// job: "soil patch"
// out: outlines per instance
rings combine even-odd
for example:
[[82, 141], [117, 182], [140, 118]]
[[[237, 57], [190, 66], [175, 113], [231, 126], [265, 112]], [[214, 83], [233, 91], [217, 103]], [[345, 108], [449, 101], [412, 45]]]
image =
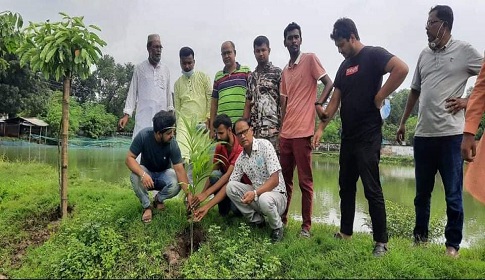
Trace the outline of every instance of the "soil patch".
[[[190, 225], [177, 235], [173, 244], [169, 246], [163, 251], [163, 255], [168, 265], [168, 269], [165, 270], [167, 278], [179, 278], [179, 268], [181, 263], [190, 256], [191, 252], [191, 236]], [[206, 239], [206, 234], [205, 232], [199, 223], [193, 223], [193, 252], [197, 251]]]
[[[47, 212], [38, 214], [35, 216], [27, 218], [24, 222], [23, 226], [23, 230], [28, 233], [28, 238], [22, 240], [18, 243], [13, 245], [12, 267], [17, 268], [21, 266], [21, 260], [25, 253], [27, 248], [32, 246], [36, 247], [41, 245], [50, 238], [51, 234], [56, 232], [60, 224], [62, 213], [61, 215], [60, 206]], [[68, 206], [68, 213], [72, 213], [72, 207]]]

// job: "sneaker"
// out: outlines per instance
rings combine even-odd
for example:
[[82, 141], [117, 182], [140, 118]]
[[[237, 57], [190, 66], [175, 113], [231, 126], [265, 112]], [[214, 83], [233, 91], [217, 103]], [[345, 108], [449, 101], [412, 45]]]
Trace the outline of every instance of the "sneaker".
[[299, 237], [304, 238], [310, 238], [311, 236], [310, 232], [308, 230], [304, 229], [302, 229], [299, 234]]
[[459, 255], [459, 254], [458, 250], [451, 246], [447, 246], [446, 251], [446, 255], [449, 256], [453, 258], [457, 258]]
[[279, 227], [281, 228], [274, 229], [272, 230], [271, 237], [271, 242], [274, 243], [281, 241], [283, 239], [284, 227]]
[[351, 239], [353, 237], [350, 235], [344, 234], [340, 232], [338, 232], [334, 234], [334, 238], [336, 239], [347, 240]]
[[387, 252], [388, 251], [387, 247], [387, 243], [376, 243], [374, 247], [373, 252], [372, 252], [374, 257], [380, 257], [384, 256]]

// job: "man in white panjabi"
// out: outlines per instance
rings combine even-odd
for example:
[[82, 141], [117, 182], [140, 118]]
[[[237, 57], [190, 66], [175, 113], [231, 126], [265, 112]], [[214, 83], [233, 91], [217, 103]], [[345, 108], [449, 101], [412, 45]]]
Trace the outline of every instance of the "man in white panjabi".
[[152, 119], [156, 113], [162, 110], [173, 111], [173, 97], [170, 88], [170, 75], [168, 67], [160, 61], [162, 49], [163, 48], [158, 34], [152, 34], [148, 36], [147, 45], [147, 50], [149, 55], [148, 59], [144, 61], [135, 67], [123, 112], [124, 116], [119, 121], [119, 127], [124, 128], [136, 107], [135, 125], [133, 133], [133, 139], [141, 129], [152, 126]]

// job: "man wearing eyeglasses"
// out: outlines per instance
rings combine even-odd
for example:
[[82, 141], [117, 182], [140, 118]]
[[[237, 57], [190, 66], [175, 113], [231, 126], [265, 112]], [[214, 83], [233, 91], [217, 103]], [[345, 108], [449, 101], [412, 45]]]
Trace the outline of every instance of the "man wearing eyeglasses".
[[210, 137], [214, 139], [215, 133], [215, 128], [211, 125], [216, 115], [225, 114], [229, 116], [232, 122], [234, 122], [243, 116], [246, 92], [248, 88], [248, 79], [250, 72], [250, 68], [246, 66], [241, 66], [236, 60], [236, 53], [235, 44], [231, 41], [226, 41], [221, 46], [221, 56], [224, 64], [224, 68], [216, 73], [213, 88], [210, 111]]
[[[235, 122], [234, 129], [241, 145], [243, 147], [243, 151], [236, 161], [234, 168], [226, 188], [227, 195], [239, 210], [250, 223], [257, 226], [263, 225], [267, 221], [272, 230], [271, 237], [272, 243], [282, 241], [284, 230], [283, 224], [281, 216], [285, 210], [287, 205], [286, 188], [277, 154], [271, 142], [265, 139], [261, 139], [253, 138], [253, 131], [246, 119], [241, 118]], [[244, 174], [249, 178], [252, 184], [246, 184], [240, 181]]]
[[430, 200], [435, 181], [435, 176], [438, 170], [444, 185], [447, 208], [446, 212], [448, 220], [445, 228], [446, 248], [446, 254], [457, 258], [462, 236], [464, 216], [462, 195], [463, 187], [463, 160], [460, 153], [460, 147], [463, 136], [464, 124], [464, 110], [467, 104], [468, 98], [463, 96], [466, 84], [469, 77], [477, 75], [481, 67], [482, 57], [480, 53], [468, 43], [454, 39], [451, 34], [453, 23], [453, 11], [449, 6], [437, 5], [430, 10], [426, 26], [426, 32], [428, 39], [428, 47], [423, 50], [419, 56], [405, 110], [395, 139], [400, 143], [405, 139], [405, 124], [415, 104], [419, 99], [419, 109], [418, 120], [414, 137], [414, 155], [415, 163], [416, 195], [414, 201], [416, 215], [415, 226], [413, 231], [415, 244], [419, 245], [428, 241], [430, 211]]
[[[181, 187], [186, 194], [190, 205], [192, 198], [188, 188], [188, 178], [184, 168], [180, 150], [174, 137], [175, 131], [175, 118], [174, 113], [162, 110], [153, 117], [153, 127], [144, 128], [135, 137], [129, 149], [125, 162], [127, 166], [132, 172], [130, 176], [131, 183], [134, 191], [141, 203], [143, 208], [142, 221], [148, 224], [152, 219], [152, 212], [148, 191], [157, 190], [158, 192], [154, 198], [153, 207], [159, 210], [164, 210], [165, 206], [164, 201], [177, 195]], [[141, 154], [141, 160], [139, 164], [136, 159]]]
[[130, 86], [125, 103], [125, 106], [123, 111], [124, 115], [119, 121], [119, 127], [124, 128], [136, 107], [135, 126], [133, 132], [133, 138], [135, 138], [139, 131], [144, 128], [151, 126], [151, 121], [154, 115], [161, 110], [173, 110], [173, 97], [170, 88], [170, 75], [168, 67], [161, 62], [162, 45], [158, 34], [150, 34], [147, 40], [147, 50], [149, 55], [148, 59], [144, 61], [135, 67]]

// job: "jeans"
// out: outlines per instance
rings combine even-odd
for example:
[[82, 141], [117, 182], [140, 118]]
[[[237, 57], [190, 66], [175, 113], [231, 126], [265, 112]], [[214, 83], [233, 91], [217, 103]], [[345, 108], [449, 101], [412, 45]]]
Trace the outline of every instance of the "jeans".
[[462, 234], [464, 218], [463, 203], [462, 195], [463, 189], [463, 160], [461, 156], [461, 150], [462, 135], [453, 135], [455, 136], [433, 137], [414, 137], [414, 144], [415, 173], [416, 181], [416, 195], [414, 201], [416, 216], [415, 227], [413, 233], [415, 237], [425, 241], [428, 237], [430, 213], [430, 201], [435, 182], [435, 176], [438, 170], [442, 179], [445, 191], [447, 222], [445, 229], [446, 246], [451, 246], [458, 250], [462, 239]]
[[368, 202], [369, 212], [372, 224], [373, 239], [377, 242], [387, 243], [388, 239], [385, 204], [380, 180], [379, 165], [380, 157], [381, 139], [380, 134], [371, 139], [364, 141], [342, 141], [339, 160], [340, 169], [339, 174], [341, 222], [340, 225], [340, 231], [347, 235], [352, 235], [355, 215], [356, 193], [356, 186], [358, 178], [360, 177], [363, 185], [365, 196]]
[[[228, 215], [231, 210], [235, 216], [242, 216], [241, 212], [239, 210], [227, 195], [226, 195], [222, 201], [218, 203], [218, 210], [220, 215], [224, 217]], [[209, 178], [211, 186], [215, 184], [221, 177], [223, 175], [221, 171], [219, 170], [213, 170], [211, 174], [210, 178]]]
[[[158, 192], [154, 199], [160, 202], [173, 197], [177, 195], [180, 191], [180, 187], [178, 183], [175, 171], [172, 169], [168, 169], [164, 171], [160, 172], [152, 172], [148, 170], [145, 166], [141, 165], [142, 169], [148, 174], [152, 179], [154, 183], [154, 188], [150, 190], [157, 190]], [[148, 194], [148, 190], [143, 186], [140, 177], [136, 174], [131, 172], [130, 179], [132, 184], [132, 188], [142, 204], [143, 208], [148, 208], [150, 205], [150, 199]]]
[[293, 177], [295, 165], [297, 168], [299, 184], [302, 195], [302, 199], [301, 203], [302, 207], [302, 216], [303, 222], [301, 227], [305, 230], [309, 231], [311, 227], [311, 219], [313, 203], [313, 188], [312, 165], [312, 158], [311, 154], [312, 150], [311, 141], [311, 137], [288, 139], [280, 137], [280, 161], [282, 169], [282, 173], [285, 181], [287, 194], [287, 207], [282, 216], [283, 223], [287, 224], [287, 216], [292, 196], [293, 188]]

